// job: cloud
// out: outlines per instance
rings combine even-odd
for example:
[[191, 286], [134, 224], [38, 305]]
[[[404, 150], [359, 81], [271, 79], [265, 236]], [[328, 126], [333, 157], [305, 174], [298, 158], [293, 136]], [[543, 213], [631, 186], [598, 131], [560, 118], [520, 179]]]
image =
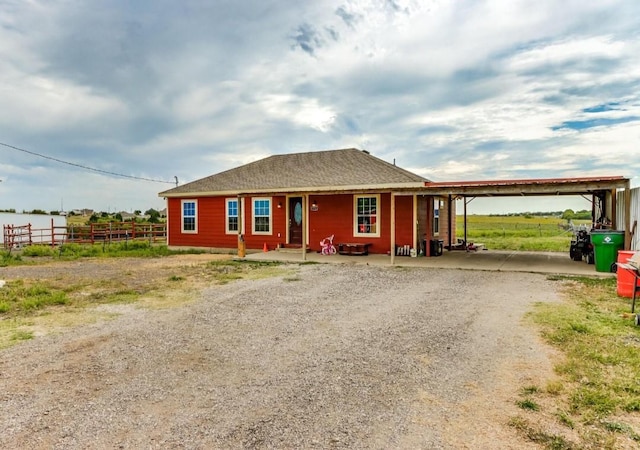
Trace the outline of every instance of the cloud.
[[335, 112], [328, 107], [322, 107], [317, 99], [303, 99], [290, 96], [274, 95], [270, 95], [265, 97], [261, 100], [262, 106], [265, 112], [269, 117], [280, 120], [290, 121], [296, 124], [320, 131], [326, 131], [335, 119]]
[[348, 27], [353, 28], [358, 21], [361, 20], [361, 16], [355, 14], [351, 12], [347, 11], [346, 7], [344, 5], [337, 8], [335, 14], [341, 18]]
[[[169, 180], [189, 181], [273, 154], [357, 146], [431, 179], [443, 180], [567, 176], [600, 173], [640, 176], [632, 144], [640, 138], [640, 74], [639, 3], [631, 0], [605, 0], [594, 2], [541, 0], [534, 8], [521, 1], [448, 2], [441, 0], [324, 0], [294, 3], [277, 0], [208, 3], [199, 1], [113, 2], [103, 5], [72, 0], [65, 2], [4, 2], [0, 20], [0, 141], [55, 157], [120, 173]], [[60, 197], [75, 199], [68, 206], [102, 208], [117, 203], [124, 209], [144, 209], [166, 185], [129, 181], [78, 171], [0, 147], [0, 208], [57, 208]], [[115, 193], [111, 199], [83, 186], [86, 182]], [[19, 197], [21, 205], [9, 203]]]
[[305, 23], [300, 25], [299, 25], [292, 37], [294, 43], [293, 47], [296, 48], [298, 47], [305, 52], [313, 56], [315, 52], [316, 48], [323, 46], [324, 41], [314, 27], [309, 24]]

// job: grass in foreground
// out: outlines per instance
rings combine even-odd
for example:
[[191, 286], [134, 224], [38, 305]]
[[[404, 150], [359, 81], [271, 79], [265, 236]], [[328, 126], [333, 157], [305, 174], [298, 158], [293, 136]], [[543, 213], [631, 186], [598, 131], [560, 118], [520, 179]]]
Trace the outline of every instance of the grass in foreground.
[[[468, 215], [467, 220], [467, 242], [482, 243], [489, 249], [498, 250], [527, 251], [547, 251], [568, 252], [573, 233], [564, 229], [565, 221], [559, 218], [521, 215], [522, 216], [502, 216]], [[456, 236], [462, 239], [464, 235], [464, 223], [463, 216], [457, 216], [456, 223], [457, 231]], [[576, 225], [581, 221], [573, 221]]]
[[153, 276], [147, 271], [138, 273], [129, 260], [123, 258], [121, 274], [113, 278], [90, 279], [79, 281], [64, 276], [45, 280], [20, 279], [8, 281], [0, 290], [0, 349], [34, 337], [36, 333], [43, 334], [86, 323], [109, 319], [118, 315], [95, 307], [100, 305], [117, 304], [133, 304], [140, 307], [156, 309], [177, 307], [198, 299], [198, 289], [206, 286], [226, 284], [239, 279], [255, 279], [281, 276], [290, 281], [295, 279], [295, 272], [275, 262], [238, 261], [229, 259], [211, 261], [195, 265], [162, 268], [154, 266]]
[[192, 249], [176, 250], [170, 249], [165, 245], [155, 245], [145, 241], [130, 241], [126, 242], [92, 244], [67, 244], [57, 247], [53, 247], [45, 245], [34, 245], [26, 247], [20, 251], [4, 251], [0, 252], [0, 267], [12, 265], [31, 264], [39, 260], [52, 259], [73, 260], [90, 257], [158, 257], [182, 254], [201, 254], [206, 252], [199, 249]]
[[[525, 416], [513, 418], [511, 425], [529, 439], [551, 449], [588, 448], [608, 449], [640, 447], [640, 330], [633, 322], [630, 312], [630, 301], [616, 296], [616, 279], [609, 278], [554, 277], [563, 284], [566, 301], [561, 304], [539, 304], [531, 314], [531, 318], [540, 329], [546, 341], [560, 350], [565, 358], [554, 367], [559, 379], [551, 382], [545, 387], [525, 387], [516, 403], [526, 412]], [[552, 435], [544, 431], [559, 427], [566, 430], [566, 434]]]

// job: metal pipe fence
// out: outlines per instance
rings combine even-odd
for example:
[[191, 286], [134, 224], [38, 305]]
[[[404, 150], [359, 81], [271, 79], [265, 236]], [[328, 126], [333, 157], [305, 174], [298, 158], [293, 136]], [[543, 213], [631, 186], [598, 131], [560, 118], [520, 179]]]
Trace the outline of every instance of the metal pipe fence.
[[107, 243], [134, 240], [147, 240], [152, 243], [166, 242], [166, 223], [159, 224], [128, 222], [93, 223], [87, 225], [77, 225], [55, 226], [52, 219], [50, 228], [33, 228], [31, 224], [21, 225], [3, 225], [3, 245], [6, 250], [32, 245], [48, 245], [53, 246], [72, 243], [82, 244]]

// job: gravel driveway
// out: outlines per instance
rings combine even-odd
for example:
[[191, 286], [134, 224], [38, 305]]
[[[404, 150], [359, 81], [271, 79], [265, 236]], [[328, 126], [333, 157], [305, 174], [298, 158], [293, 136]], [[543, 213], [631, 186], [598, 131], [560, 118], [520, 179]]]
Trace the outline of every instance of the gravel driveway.
[[295, 265], [296, 277], [247, 280], [206, 288], [200, 301], [165, 310], [149, 310], [130, 305], [101, 306], [121, 313], [116, 319], [84, 326], [62, 334], [41, 337], [0, 352], [0, 448], [207, 448], [538, 448], [520, 440], [506, 422], [519, 411], [514, 402], [522, 385], [541, 383], [551, 374], [550, 351], [521, 320], [534, 301], [557, 301], [553, 284], [537, 274], [377, 267], [362, 265]]

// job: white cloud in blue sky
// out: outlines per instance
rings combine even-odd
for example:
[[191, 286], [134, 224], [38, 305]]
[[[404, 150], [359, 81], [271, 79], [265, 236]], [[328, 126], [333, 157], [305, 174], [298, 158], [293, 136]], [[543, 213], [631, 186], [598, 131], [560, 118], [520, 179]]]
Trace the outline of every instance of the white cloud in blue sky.
[[[0, 5], [0, 142], [85, 166], [145, 178], [190, 181], [273, 154], [351, 147], [365, 148], [375, 155], [436, 181], [611, 175], [625, 175], [640, 185], [640, 3], [635, 0], [565, 1], [468, 1], [354, 0], [301, 2], [262, 1], [28, 1], [5, 0]], [[100, 175], [0, 146], [0, 208], [48, 209], [89, 207], [101, 210], [159, 209], [165, 204], [156, 194], [171, 186]]]

